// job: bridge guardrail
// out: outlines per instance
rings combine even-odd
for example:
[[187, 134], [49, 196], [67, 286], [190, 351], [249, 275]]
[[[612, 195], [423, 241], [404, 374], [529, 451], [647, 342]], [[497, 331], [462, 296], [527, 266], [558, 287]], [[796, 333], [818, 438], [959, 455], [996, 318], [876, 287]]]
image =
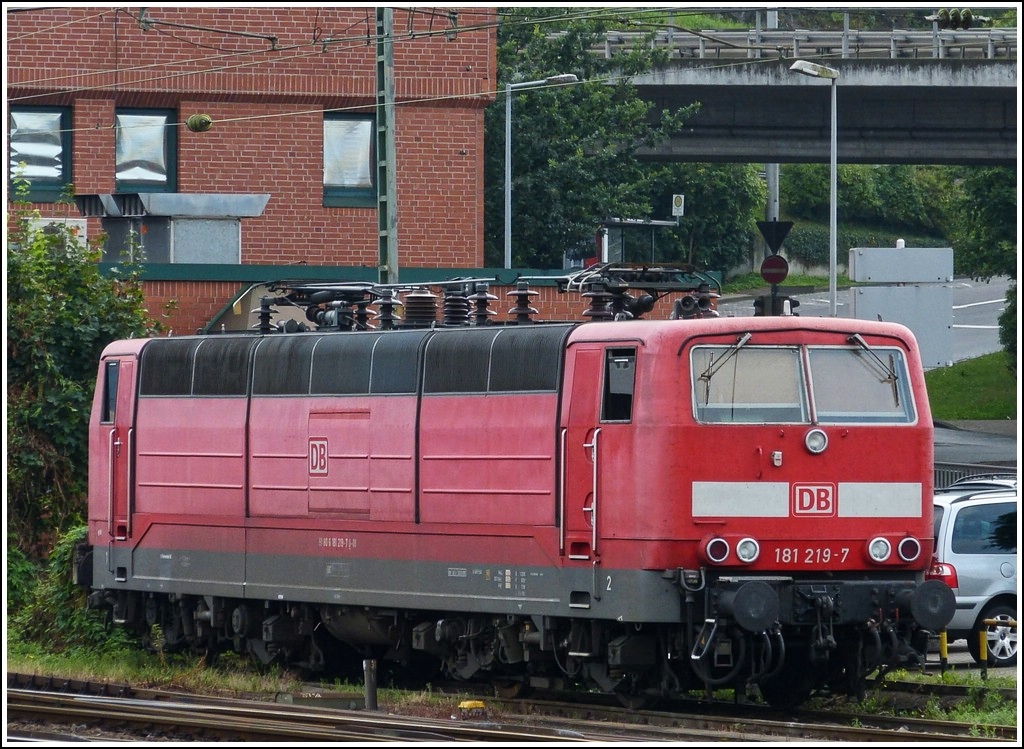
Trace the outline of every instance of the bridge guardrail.
[[[816, 57], [827, 56], [839, 59], [973, 59], [1017, 58], [1017, 28], [981, 28], [964, 30], [821, 31], [813, 30], [660, 30], [654, 33], [653, 46], [668, 48], [674, 59], [732, 59], [793, 58], [812, 55]], [[609, 59], [643, 39], [649, 32], [635, 31], [611, 31], [606, 34], [603, 49], [599, 46], [591, 47], [593, 53], [602, 53]]]

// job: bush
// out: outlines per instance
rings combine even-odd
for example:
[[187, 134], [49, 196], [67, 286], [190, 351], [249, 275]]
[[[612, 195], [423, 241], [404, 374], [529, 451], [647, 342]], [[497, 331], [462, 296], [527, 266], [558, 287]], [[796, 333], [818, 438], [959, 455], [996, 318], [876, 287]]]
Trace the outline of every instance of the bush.
[[115, 339], [146, 336], [160, 329], [150, 318], [144, 304], [140, 265], [128, 264], [108, 276], [99, 272], [99, 246], [88, 247], [69, 226], [54, 219], [48, 223], [26, 203], [16, 201], [8, 211], [7, 264], [7, 512], [9, 548], [16, 548], [30, 558], [43, 559], [59, 531], [80, 521], [87, 491], [88, 451], [88, 423], [97, 368], [103, 348]]
[[[32, 580], [33, 586], [25, 585], [22, 589], [20, 605], [8, 613], [7, 630], [8, 639], [45, 645], [48, 653], [57, 653], [76, 648], [86, 648], [105, 653], [110, 648], [123, 647], [129, 635], [121, 628], [108, 632], [105, 626], [104, 615], [98, 611], [86, 609], [87, 591], [74, 583], [73, 569], [76, 546], [86, 539], [86, 526], [75, 527], [58, 537], [42, 574]], [[8, 575], [12, 570], [11, 559], [18, 557], [24, 559], [24, 554], [8, 552]], [[14, 570], [27, 571], [24, 564], [16, 564]]]
[[[896, 239], [905, 239], [907, 247], [946, 247], [950, 245], [944, 238], [933, 236], [913, 235], [903, 232], [844, 224], [837, 227], [837, 260], [840, 265], [845, 266], [848, 260], [848, 250], [854, 247], [896, 247]], [[808, 267], [827, 267], [829, 263], [829, 251], [830, 239], [828, 226], [810, 222], [795, 222], [780, 251], [788, 260], [796, 260]]]
[[1007, 355], [1008, 365], [1015, 377], [1017, 373], [1017, 336], [1018, 332], [1017, 319], [1017, 287], [1014, 283], [1008, 289], [1006, 295], [1006, 305], [998, 320], [999, 328], [999, 341]]
[[6, 566], [6, 603], [8, 611], [16, 611], [22, 608], [28, 601], [32, 595], [32, 591], [38, 577], [38, 566], [23, 553], [18, 547], [16, 541], [8, 534]]

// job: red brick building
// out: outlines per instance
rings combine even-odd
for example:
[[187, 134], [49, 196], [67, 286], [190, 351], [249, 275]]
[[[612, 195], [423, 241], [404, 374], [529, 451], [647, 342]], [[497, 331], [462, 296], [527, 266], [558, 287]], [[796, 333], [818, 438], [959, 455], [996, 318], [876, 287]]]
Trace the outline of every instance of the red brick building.
[[[178, 305], [165, 323], [180, 334], [208, 325], [251, 283], [282, 277], [333, 278], [361, 273], [364, 280], [414, 280], [416, 268], [468, 269], [483, 266], [484, 112], [497, 91], [495, 8], [260, 7], [185, 7], [42, 7], [6, 12], [8, 144], [12, 170], [31, 180], [31, 200], [44, 216], [80, 220], [89, 237], [110, 236], [104, 260], [116, 262], [129, 230], [138, 232], [147, 255], [146, 293], [155, 314], [171, 299]], [[63, 186], [73, 185], [79, 206], [56, 203]], [[193, 115], [208, 115], [192, 129], [183, 124]]]

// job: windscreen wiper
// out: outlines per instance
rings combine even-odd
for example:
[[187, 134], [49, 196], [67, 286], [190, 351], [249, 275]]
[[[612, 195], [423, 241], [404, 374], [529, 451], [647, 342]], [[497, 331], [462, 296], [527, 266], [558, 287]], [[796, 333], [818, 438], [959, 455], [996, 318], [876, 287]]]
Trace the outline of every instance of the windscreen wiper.
[[889, 355], [889, 363], [887, 364], [870, 348], [860, 334], [855, 333], [848, 337], [847, 341], [855, 343], [871, 356], [878, 364], [887, 375], [882, 381], [890, 383], [893, 393], [894, 404], [899, 407], [900, 403], [898, 385], [898, 376], [895, 369], [895, 361], [892, 354]]
[[728, 360], [732, 358], [752, 337], [751, 332], [745, 332], [738, 340], [716, 363], [713, 356], [707, 368], [699, 375], [699, 379], [704, 383], [704, 405], [707, 405], [710, 392], [710, 382], [712, 378]]

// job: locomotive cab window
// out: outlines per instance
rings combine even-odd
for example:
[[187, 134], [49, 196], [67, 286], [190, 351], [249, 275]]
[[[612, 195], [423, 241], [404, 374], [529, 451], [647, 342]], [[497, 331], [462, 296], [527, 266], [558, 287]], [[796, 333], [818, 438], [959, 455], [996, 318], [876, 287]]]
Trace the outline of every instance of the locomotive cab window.
[[610, 349], [606, 352], [605, 367], [605, 382], [602, 406], [602, 421], [631, 421], [635, 381], [636, 359], [636, 349]]
[[101, 419], [101, 423], [113, 423], [115, 419], [119, 376], [119, 361], [110, 361], [106, 363], [104, 370], [103, 391], [103, 403]]

